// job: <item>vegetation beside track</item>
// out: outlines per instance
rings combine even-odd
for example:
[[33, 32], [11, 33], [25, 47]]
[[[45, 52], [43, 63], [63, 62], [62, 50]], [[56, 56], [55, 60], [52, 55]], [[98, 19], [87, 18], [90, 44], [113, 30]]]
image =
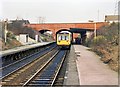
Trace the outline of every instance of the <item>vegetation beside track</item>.
[[12, 32], [8, 31], [7, 36], [6, 44], [5, 42], [1, 37], [0, 40], [0, 47], [1, 45], [0, 50], [5, 50], [17, 47], [22, 46], [22, 44], [18, 41], [16, 40], [15, 36]]
[[49, 35], [41, 34], [37, 31], [36, 30], [31, 28], [31, 27], [24, 26], [25, 23], [26, 25], [26, 21], [24, 20], [17, 20], [13, 21], [13, 22], [8, 24], [7, 32], [8, 30], [7, 35], [7, 39], [5, 44], [4, 38], [0, 38], [0, 44], [1, 48], [0, 46], [0, 51], [3, 50], [5, 50], [17, 47], [22, 46], [22, 45], [17, 39], [16, 41], [16, 36], [19, 36], [21, 34], [29, 34], [29, 36], [31, 39], [35, 39], [35, 35], [39, 35], [40, 39], [39, 43], [40, 42], [46, 42], [53, 41], [52, 37]]
[[118, 38], [119, 40], [118, 33], [118, 23], [114, 23], [114, 22], [108, 25], [103, 27], [97, 31], [97, 37], [91, 40], [92, 39], [87, 40], [86, 45], [92, 48], [92, 51], [96, 52], [96, 54], [98, 54], [101, 58], [101, 59], [104, 63], [109, 65], [111, 69], [117, 72], [118, 72], [118, 45], [119, 43]]

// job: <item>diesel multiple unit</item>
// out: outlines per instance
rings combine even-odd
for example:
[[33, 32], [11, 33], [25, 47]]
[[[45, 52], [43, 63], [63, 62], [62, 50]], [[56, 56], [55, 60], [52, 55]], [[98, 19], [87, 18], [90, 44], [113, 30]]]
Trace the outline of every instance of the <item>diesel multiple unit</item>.
[[61, 48], [70, 49], [71, 44], [72, 40], [72, 33], [69, 31], [60, 31], [62, 32], [57, 32], [56, 35], [56, 39], [57, 45]]

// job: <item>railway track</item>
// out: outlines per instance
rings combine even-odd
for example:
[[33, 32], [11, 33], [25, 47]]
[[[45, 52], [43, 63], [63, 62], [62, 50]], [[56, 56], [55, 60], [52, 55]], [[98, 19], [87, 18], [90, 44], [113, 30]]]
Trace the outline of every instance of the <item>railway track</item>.
[[67, 53], [67, 51], [63, 50], [61, 50], [53, 56], [51, 57], [50, 61], [46, 62], [46, 64], [42, 67], [32, 76], [31, 77], [31, 78], [24, 83], [23, 86], [53, 86], [58, 74], [63, 63], [66, 55]]
[[[42, 63], [46, 62], [48, 59], [46, 56], [52, 56], [55, 53], [56, 50], [53, 51], [53, 50], [56, 46], [52, 46], [51, 48], [45, 49], [44, 51], [35, 53], [34, 55], [32, 55], [27, 58], [24, 58], [21, 60], [18, 61], [18, 62], [14, 62], [14, 63], [8, 65], [1, 68], [0, 68], [0, 72], [2, 72], [3, 75], [1, 79], [2, 80], [2, 83], [3, 85], [11, 85], [11, 82], [15, 81], [13, 79], [15, 78], [21, 76], [20, 74], [23, 73], [25, 70], [30, 70], [28, 68], [30, 68], [30, 65], [32, 67], [32, 65], [39, 63], [39, 65], [36, 65], [36, 67], [40, 66], [40, 64], [42, 65]], [[46, 57], [45, 59], [44, 57]], [[40, 61], [41, 63], [39, 63]], [[24, 75], [22, 77], [24, 77]], [[37, 68], [36, 69], [37, 70]], [[31, 70], [31, 71], [33, 71]], [[31, 72], [32, 73], [32, 72]], [[13, 81], [12, 81], [13, 80]], [[20, 81], [19, 81], [20, 82]], [[17, 84], [17, 83], [16, 83]], [[14, 84], [15, 85], [15, 84]], [[20, 85], [20, 84], [19, 85]]]
[[3, 79], [11, 74], [25, 66], [33, 61], [34, 61], [39, 58], [39, 57], [44, 55], [50, 51], [54, 48], [57, 47], [52, 45], [50, 48], [47, 48], [41, 51], [39, 51], [24, 58], [22, 58], [22, 59], [10, 64], [5, 66], [1, 68], [0, 67], [0, 72], [2, 72], [2, 78], [0, 78], [1, 79]]
[[67, 53], [63, 63], [61, 67], [60, 72], [59, 72], [57, 77], [54, 83], [54, 86], [63, 86], [64, 84], [65, 76], [67, 68], [67, 64], [68, 60], [69, 50], [67, 50]]
[[[38, 48], [40, 47], [36, 48], [30, 49], [26, 51], [24, 51], [24, 50], [14, 54], [14, 53], [9, 55], [9, 54], [6, 56], [1, 56], [2, 62], [0, 68], [1, 69], [7, 67], [16, 63], [21, 62], [21, 61], [26, 59], [37, 54], [45, 51], [46, 50], [50, 49], [55, 46], [55, 43], [51, 44], [50, 46], [42, 47]], [[4, 59], [9, 59], [5, 61], [4, 60]], [[16, 56], [16, 54], [17, 54], [17, 55]]]

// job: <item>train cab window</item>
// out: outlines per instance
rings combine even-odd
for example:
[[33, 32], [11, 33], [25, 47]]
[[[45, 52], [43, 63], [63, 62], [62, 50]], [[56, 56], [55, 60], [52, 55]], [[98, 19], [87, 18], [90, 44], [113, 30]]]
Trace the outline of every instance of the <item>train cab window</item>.
[[65, 41], [67, 38], [67, 36], [65, 36]]
[[62, 40], [67, 40], [69, 38], [67, 36], [63, 36]]
[[59, 37], [58, 35], [58, 40], [69, 40], [69, 37], [65, 35], [60, 35]]
[[63, 35], [61, 40], [65, 40], [65, 37]]
[[58, 36], [58, 40], [62, 40], [62, 36]]
[[69, 40], [68, 36], [65, 36], [65, 40]]

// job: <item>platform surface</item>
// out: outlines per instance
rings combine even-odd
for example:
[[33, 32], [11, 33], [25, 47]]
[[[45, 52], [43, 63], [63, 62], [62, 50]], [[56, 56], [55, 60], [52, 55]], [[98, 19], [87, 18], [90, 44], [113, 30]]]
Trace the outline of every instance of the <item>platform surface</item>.
[[65, 78], [64, 82], [64, 86], [70, 87], [69, 86], [71, 87], [72, 85], [72, 87], [77, 86], [80, 84], [79, 81], [78, 73], [76, 63], [76, 58], [75, 51], [73, 46], [71, 46], [71, 48], [70, 53], [68, 57], [67, 68], [66, 73], [64, 78]]
[[79, 76], [79, 81], [80, 85], [118, 85], [118, 73], [110, 69], [110, 67], [108, 65], [103, 63], [100, 59], [100, 57], [93, 52], [92, 51], [88, 51], [89, 48], [85, 47], [81, 45], [74, 45], [75, 52], [77, 56], [76, 62], [78, 74]]
[[13, 54], [17, 52], [22, 51], [24, 50], [33, 48], [45, 45], [52, 43], [54, 42], [44, 42], [35, 44], [20, 46], [21, 47], [15, 47], [15, 48], [2, 51], [0, 51], [0, 56], [4, 55]]

